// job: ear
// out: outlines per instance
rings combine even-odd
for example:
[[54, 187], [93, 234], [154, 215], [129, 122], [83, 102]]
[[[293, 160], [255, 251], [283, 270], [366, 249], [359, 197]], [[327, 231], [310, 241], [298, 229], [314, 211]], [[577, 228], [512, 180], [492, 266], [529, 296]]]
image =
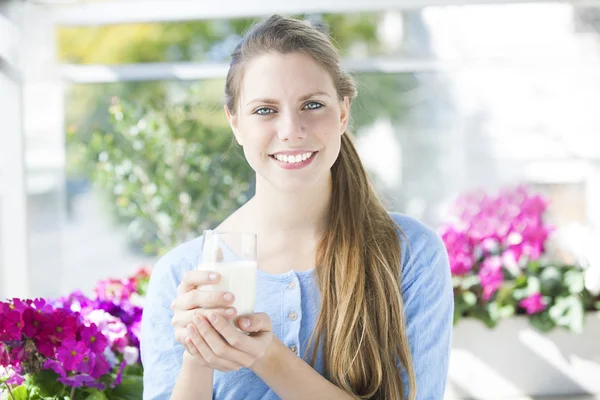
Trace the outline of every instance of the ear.
[[343, 135], [347, 128], [350, 114], [350, 101], [348, 96], [345, 96], [343, 100], [343, 101], [340, 102], [341, 111], [340, 116], [340, 130], [341, 130], [340, 134]]
[[243, 147], [243, 143], [241, 135], [238, 126], [238, 117], [230, 112], [229, 108], [225, 104], [224, 109], [225, 113], [229, 123], [237, 142]]

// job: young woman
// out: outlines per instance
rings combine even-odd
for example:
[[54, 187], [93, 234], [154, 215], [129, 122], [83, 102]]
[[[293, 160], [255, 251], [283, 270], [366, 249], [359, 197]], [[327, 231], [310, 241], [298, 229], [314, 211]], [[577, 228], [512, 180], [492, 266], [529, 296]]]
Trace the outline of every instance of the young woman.
[[446, 381], [453, 315], [453, 294], [447, 254], [440, 238], [426, 226], [406, 216], [386, 211], [374, 192], [347, 130], [351, 101], [357, 96], [353, 78], [341, 70], [338, 54], [326, 34], [302, 21], [274, 16], [252, 27], [234, 52], [226, 82], [226, 114], [234, 134], [256, 176], [256, 195], [228, 218], [215, 230], [255, 233], [259, 239], [256, 314], [235, 320], [239, 328], [251, 334], [242, 333], [227, 321], [236, 317], [232, 294], [203, 291], [202, 287], [220, 280], [218, 274], [196, 271], [201, 255], [201, 238], [180, 245], [160, 259], [152, 275], [144, 310], [142, 334], [142, 359], [144, 367], [144, 399], [423, 399], [442, 400]]

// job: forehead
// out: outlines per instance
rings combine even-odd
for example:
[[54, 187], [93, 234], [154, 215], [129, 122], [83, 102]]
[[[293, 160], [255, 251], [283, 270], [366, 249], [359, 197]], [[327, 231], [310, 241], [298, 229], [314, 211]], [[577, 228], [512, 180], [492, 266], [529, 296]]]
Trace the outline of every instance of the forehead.
[[336, 92], [331, 75], [310, 56], [302, 53], [279, 54], [275, 53], [269, 53], [257, 57], [248, 62], [245, 68], [240, 90], [241, 99], [246, 101], [260, 97], [279, 98], [287, 96], [300, 96], [309, 92], [324, 91], [335, 97]]

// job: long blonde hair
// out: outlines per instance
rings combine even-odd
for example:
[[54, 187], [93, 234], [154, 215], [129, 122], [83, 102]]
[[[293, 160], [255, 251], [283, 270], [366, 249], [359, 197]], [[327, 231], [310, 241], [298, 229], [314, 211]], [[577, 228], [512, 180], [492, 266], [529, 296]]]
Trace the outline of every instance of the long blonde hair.
[[[342, 135], [340, 155], [332, 167], [332, 198], [327, 226], [317, 248], [315, 264], [322, 305], [310, 342], [313, 346], [312, 363], [314, 367], [318, 348], [322, 345], [325, 377], [356, 398], [403, 400], [408, 388], [403, 387], [400, 370], [404, 370], [408, 377], [410, 399], [416, 399], [416, 383], [406, 331], [401, 293], [401, 252], [399, 236], [400, 230], [377, 197], [358, 155], [349, 132]], [[226, 104], [231, 112], [235, 113], [244, 66], [252, 58], [271, 52], [283, 54], [299, 52], [309, 55], [331, 74], [339, 99], [356, 97], [357, 91], [352, 77], [341, 69], [338, 52], [326, 34], [305, 22], [275, 15], [251, 28], [234, 51], [225, 86]]]

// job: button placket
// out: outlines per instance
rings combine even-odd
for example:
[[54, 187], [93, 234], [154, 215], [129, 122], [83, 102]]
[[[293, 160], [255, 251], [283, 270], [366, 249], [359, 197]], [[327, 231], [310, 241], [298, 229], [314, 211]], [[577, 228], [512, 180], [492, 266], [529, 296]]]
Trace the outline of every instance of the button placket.
[[297, 278], [294, 274], [289, 282], [284, 282], [283, 294], [284, 298], [283, 322], [282, 324], [284, 328], [284, 342], [294, 354], [299, 355], [300, 351], [299, 345], [300, 341], [299, 334], [300, 334], [301, 308], [301, 292]]

